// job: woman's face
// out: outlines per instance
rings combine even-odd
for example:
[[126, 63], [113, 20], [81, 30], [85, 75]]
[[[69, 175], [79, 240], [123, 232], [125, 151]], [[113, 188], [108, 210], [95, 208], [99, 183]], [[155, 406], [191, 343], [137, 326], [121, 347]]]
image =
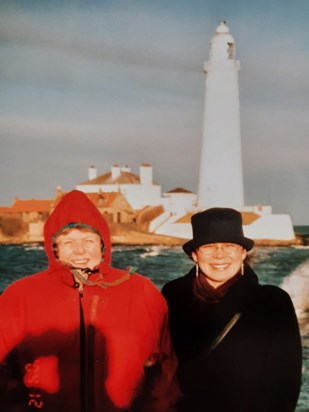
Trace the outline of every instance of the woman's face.
[[100, 264], [102, 257], [102, 250], [101, 239], [99, 235], [91, 231], [87, 231], [78, 229], [72, 229], [67, 233], [61, 234], [56, 238], [56, 242], [58, 258], [61, 262], [73, 267], [88, 268], [92, 269]]
[[205, 275], [209, 283], [215, 288], [216, 288], [234, 276], [239, 271], [246, 256], [246, 250], [240, 245], [232, 243], [225, 243], [215, 243], [203, 245], [201, 246], [192, 253], [192, 258], [198, 265], [203, 274]]

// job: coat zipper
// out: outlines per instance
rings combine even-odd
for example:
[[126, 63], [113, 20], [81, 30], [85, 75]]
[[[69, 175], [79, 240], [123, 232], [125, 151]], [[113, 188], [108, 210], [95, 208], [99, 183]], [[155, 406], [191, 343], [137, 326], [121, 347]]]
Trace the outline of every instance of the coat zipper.
[[94, 357], [95, 353], [95, 328], [94, 324], [99, 300], [99, 296], [95, 295], [93, 296], [90, 310], [90, 324], [86, 327], [84, 315], [84, 311], [82, 303], [83, 295], [80, 289], [79, 294], [80, 329], [80, 396], [81, 412], [95, 412], [95, 389], [94, 374], [95, 372], [94, 367], [95, 361]]
[[79, 305], [80, 327], [80, 384], [80, 400], [81, 412], [88, 412], [87, 403], [87, 363], [86, 350], [87, 352], [86, 345], [86, 333], [84, 317], [84, 313], [82, 305], [82, 294], [79, 293]]

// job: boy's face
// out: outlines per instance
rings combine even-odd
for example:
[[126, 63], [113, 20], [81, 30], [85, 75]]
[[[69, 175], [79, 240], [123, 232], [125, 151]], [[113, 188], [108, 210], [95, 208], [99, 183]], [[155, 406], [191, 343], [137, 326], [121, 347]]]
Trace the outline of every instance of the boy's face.
[[58, 260], [70, 266], [82, 268], [88, 268], [92, 269], [100, 264], [102, 260], [102, 248], [101, 239], [99, 235], [91, 231], [86, 231], [78, 229], [72, 229], [69, 233], [61, 234], [56, 238], [56, 243]]

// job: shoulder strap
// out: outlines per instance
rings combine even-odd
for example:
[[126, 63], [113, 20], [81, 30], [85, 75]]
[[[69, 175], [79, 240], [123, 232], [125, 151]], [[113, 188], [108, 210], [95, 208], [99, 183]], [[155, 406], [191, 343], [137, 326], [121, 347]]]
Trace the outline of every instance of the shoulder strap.
[[208, 349], [207, 354], [207, 355], [215, 349], [223, 340], [230, 331], [235, 325], [238, 321], [242, 315], [242, 312], [237, 312], [226, 325], [216, 338], [213, 341]]

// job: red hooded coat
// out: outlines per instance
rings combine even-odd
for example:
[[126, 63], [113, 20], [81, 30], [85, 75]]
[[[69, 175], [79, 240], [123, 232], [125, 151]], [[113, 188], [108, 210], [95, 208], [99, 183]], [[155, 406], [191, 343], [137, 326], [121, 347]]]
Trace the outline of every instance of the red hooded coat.
[[[4, 410], [17, 412], [30, 410], [79, 412], [150, 411], [172, 411], [177, 392], [174, 377], [177, 364], [170, 342], [167, 322], [167, 306], [159, 291], [150, 280], [138, 274], [129, 274], [122, 270], [111, 267], [111, 244], [108, 226], [99, 212], [83, 193], [75, 190], [64, 197], [44, 225], [45, 248], [49, 261], [48, 269], [15, 282], [6, 289], [0, 298], [0, 390], [1, 408], [6, 405]], [[52, 248], [53, 236], [69, 223], [83, 223], [97, 230], [104, 242], [104, 254], [98, 273], [91, 275], [89, 280], [95, 282], [101, 279], [101, 285], [85, 285], [81, 296], [69, 268], [61, 265], [56, 259]]]

